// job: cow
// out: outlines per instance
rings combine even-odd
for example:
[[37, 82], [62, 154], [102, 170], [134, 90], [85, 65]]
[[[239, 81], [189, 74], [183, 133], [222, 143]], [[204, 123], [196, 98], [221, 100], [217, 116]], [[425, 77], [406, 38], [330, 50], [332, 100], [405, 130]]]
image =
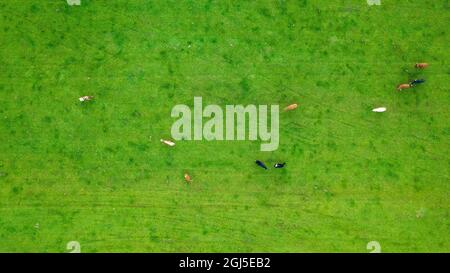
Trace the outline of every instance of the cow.
[[425, 80], [423, 79], [416, 79], [412, 81], [411, 80], [410, 85], [413, 87], [417, 85], [425, 82]]
[[167, 145], [173, 147], [171, 146], [175, 146], [175, 143], [171, 141], [162, 139], [160, 139], [160, 142]]
[[428, 67], [430, 65], [427, 63], [416, 63], [415, 66], [415, 68], [422, 69], [424, 69]]
[[188, 183], [192, 182], [192, 180], [190, 176], [188, 175], [190, 174], [185, 173], [184, 176], [185, 181]]
[[400, 84], [397, 88], [398, 91], [400, 91], [404, 89], [407, 89], [412, 87], [412, 85], [408, 83], [409, 84]]
[[83, 96], [78, 99], [82, 102], [85, 101], [89, 101], [93, 99], [95, 97], [91, 96]]
[[292, 104], [284, 108], [284, 111], [290, 111], [295, 109], [299, 106], [296, 104]]
[[266, 171], [268, 169], [266, 165], [262, 162], [260, 160], [256, 160], [255, 163], [262, 168], [264, 168]]

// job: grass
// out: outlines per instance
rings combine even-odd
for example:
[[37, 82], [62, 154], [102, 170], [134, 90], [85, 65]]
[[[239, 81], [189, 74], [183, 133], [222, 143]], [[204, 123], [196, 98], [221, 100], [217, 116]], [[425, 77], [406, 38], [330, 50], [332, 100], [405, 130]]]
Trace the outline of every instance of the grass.
[[[82, 252], [370, 252], [366, 248], [368, 241], [379, 241], [383, 252], [446, 252], [450, 251], [449, 107], [448, 33], [449, 3], [443, 0], [383, 0], [381, 6], [368, 6], [364, 0], [234, 1], [84, 1], [80, 7], [69, 7], [65, 1], [5, 1], [0, 5], [0, 252], [67, 252], [66, 245], [71, 240], [80, 241]], [[172, 119], [169, 114], [173, 106], [182, 103], [193, 106], [193, 96], [202, 96], [205, 104], [279, 104], [281, 108], [296, 101], [300, 108], [280, 116], [280, 148], [274, 152], [259, 152], [259, 142], [239, 141], [181, 141], [172, 149], [159, 143], [159, 138], [169, 138]], [[413, 90], [397, 92], [395, 86], [416, 77], [428, 79], [425, 84]], [[264, 171], [254, 164], [255, 158], [271, 164], [277, 161], [287, 161], [286, 169]], [[429, 69], [417, 71], [412, 66], [419, 61], [430, 62]], [[95, 95], [93, 103], [80, 104], [78, 96]], [[382, 114], [372, 113], [370, 109], [383, 105], [389, 110]], [[195, 182], [188, 186], [183, 179], [184, 172], [189, 172]]]

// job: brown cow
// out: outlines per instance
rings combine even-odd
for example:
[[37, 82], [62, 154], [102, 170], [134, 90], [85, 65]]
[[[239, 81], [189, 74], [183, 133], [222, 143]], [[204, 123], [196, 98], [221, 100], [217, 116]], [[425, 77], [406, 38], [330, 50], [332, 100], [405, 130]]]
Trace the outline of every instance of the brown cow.
[[190, 176], [186, 173], [185, 172], [184, 177], [186, 182], [190, 183], [192, 180]]
[[413, 86], [410, 84], [400, 84], [397, 88], [398, 91], [402, 91], [401, 90], [410, 88]]
[[428, 67], [430, 65], [427, 63], [416, 63], [415, 66], [415, 68], [422, 69], [424, 69]]
[[296, 109], [298, 106], [297, 104], [292, 104], [284, 108], [284, 111], [288, 111]]

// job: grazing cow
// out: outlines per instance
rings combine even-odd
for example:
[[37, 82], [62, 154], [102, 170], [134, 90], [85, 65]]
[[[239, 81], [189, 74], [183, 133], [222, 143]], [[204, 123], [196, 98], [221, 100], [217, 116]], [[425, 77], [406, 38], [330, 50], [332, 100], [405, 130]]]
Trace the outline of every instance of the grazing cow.
[[376, 108], [371, 111], [376, 112], [380, 112], [378, 113], [385, 112], [387, 110], [386, 107], [378, 107], [380, 108]]
[[78, 99], [82, 102], [85, 101], [89, 101], [93, 99], [95, 97], [91, 96], [83, 96]]
[[185, 181], [188, 183], [190, 183], [192, 180], [190, 176], [186, 173], [185, 172], [184, 177]]
[[278, 163], [274, 164], [274, 168], [283, 168], [284, 167], [286, 163], [285, 162], [283, 163]]
[[411, 80], [410, 84], [412, 87], [417, 86], [415, 85], [423, 83], [426, 81], [423, 79], [416, 79], [412, 81]]
[[288, 111], [296, 109], [298, 106], [297, 104], [292, 104], [284, 108], [284, 111]]
[[422, 69], [424, 69], [428, 67], [430, 65], [427, 63], [416, 63], [415, 66], [415, 68]]
[[171, 141], [162, 139], [160, 139], [161, 142], [167, 145], [173, 147], [171, 146], [175, 146], [175, 143]]
[[412, 85], [408, 83], [409, 84], [400, 84], [397, 88], [398, 91], [405, 89], [411, 88], [412, 86]]
[[255, 163], [259, 166], [265, 169], [266, 171], [268, 169], [264, 163], [258, 160], [256, 160]]

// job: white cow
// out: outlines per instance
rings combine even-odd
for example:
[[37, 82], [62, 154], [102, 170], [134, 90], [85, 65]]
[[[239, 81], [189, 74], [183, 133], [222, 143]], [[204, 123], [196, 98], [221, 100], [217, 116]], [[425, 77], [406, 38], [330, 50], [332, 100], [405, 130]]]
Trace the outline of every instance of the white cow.
[[375, 112], [384, 112], [388, 109], [385, 107], [378, 107], [380, 108], [376, 108], [371, 111]]

